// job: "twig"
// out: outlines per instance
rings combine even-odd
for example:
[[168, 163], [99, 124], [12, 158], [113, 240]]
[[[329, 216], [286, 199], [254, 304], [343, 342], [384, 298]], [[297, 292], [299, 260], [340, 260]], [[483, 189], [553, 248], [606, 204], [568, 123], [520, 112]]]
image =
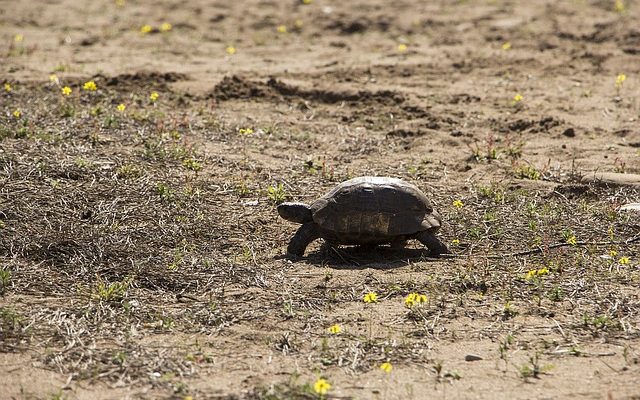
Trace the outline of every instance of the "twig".
[[563, 338], [566, 339], [566, 336], [560, 324], [554, 319], [551, 320], [555, 323]]
[[638, 235], [624, 242], [626, 244], [634, 243], [635, 242], [640, 241], [640, 235]]
[[[546, 249], [553, 249], [565, 247], [595, 246], [620, 245], [626, 245], [640, 240], [640, 235], [625, 241], [588, 242], [584, 241], [573, 244], [565, 243], [558, 243], [547, 246]], [[496, 254], [483, 256], [489, 259], [494, 259], [508, 257], [513, 257], [522, 256], [540, 253], [542, 253], [546, 250], [539, 246], [535, 249], [534, 249], [504, 254]], [[441, 254], [438, 258], [454, 258], [480, 256], [479, 255], [469, 254]], [[426, 258], [429, 260], [437, 260], [437, 258]]]
[[330, 250], [334, 252], [339, 256], [342, 261], [348, 264], [357, 265], [355, 266], [359, 266], [361, 265], [357, 262], [352, 260], [350, 261], [346, 260], [342, 255], [338, 249], [332, 246], [330, 246]]

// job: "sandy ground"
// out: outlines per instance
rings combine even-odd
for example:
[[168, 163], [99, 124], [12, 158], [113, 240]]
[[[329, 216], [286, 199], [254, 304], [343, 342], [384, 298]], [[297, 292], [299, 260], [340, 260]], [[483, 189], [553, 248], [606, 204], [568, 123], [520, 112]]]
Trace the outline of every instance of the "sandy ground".
[[[640, 173], [640, 2], [628, 0], [506, 1], [250, 1], [93, 1], [63, 0], [0, 2], [0, 167], [0, 266], [5, 277], [0, 286], [0, 399], [234, 399], [323, 398], [312, 386], [321, 376], [332, 385], [325, 398], [448, 399], [537, 398], [639, 399], [640, 393], [640, 281], [637, 214], [618, 212], [619, 205], [640, 200], [632, 174]], [[284, 258], [286, 244], [298, 226], [278, 218], [273, 205], [285, 198], [310, 202], [344, 179], [362, 175], [396, 176], [415, 183], [429, 195], [445, 219], [440, 235], [459, 257], [433, 260], [414, 242], [406, 251], [343, 249], [336, 252], [315, 241], [302, 261]], [[625, 173], [630, 184], [602, 185], [582, 180], [596, 172]], [[426, 293], [429, 302], [412, 311], [403, 305], [406, 294]], [[372, 290], [380, 295], [378, 304], [365, 304], [361, 297]], [[526, 272], [544, 268], [551, 272], [531, 281]], [[82, 88], [89, 80], [97, 85], [95, 93]], [[327, 332], [334, 323], [342, 326], [339, 335]], [[386, 361], [394, 367], [388, 374], [378, 367]]]

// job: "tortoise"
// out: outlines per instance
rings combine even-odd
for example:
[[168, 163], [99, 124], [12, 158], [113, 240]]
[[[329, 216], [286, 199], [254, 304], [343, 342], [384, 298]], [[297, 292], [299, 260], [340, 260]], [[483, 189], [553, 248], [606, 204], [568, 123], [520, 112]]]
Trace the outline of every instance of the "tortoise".
[[310, 205], [296, 202], [288, 202], [278, 205], [277, 210], [281, 217], [290, 221], [302, 224], [288, 244], [287, 253], [296, 256], [302, 256], [308, 245], [317, 238], [322, 238], [333, 246], [341, 244], [350, 245], [373, 246], [389, 244], [394, 248], [400, 249], [404, 247], [409, 239], [416, 239], [426, 246], [433, 256], [449, 252], [446, 246], [435, 235], [441, 225], [441, 219], [424, 193], [414, 185], [396, 178], [363, 176], [342, 182]]

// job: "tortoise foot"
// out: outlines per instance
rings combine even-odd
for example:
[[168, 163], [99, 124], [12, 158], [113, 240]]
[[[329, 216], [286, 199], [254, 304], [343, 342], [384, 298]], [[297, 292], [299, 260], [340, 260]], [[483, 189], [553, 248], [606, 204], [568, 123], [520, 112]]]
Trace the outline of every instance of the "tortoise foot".
[[428, 231], [424, 231], [419, 233], [416, 237], [417, 241], [418, 240], [429, 249], [430, 255], [436, 257], [442, 254], [449, 254], [450, 252], [446, 245], [439, 240], [434, 234]]

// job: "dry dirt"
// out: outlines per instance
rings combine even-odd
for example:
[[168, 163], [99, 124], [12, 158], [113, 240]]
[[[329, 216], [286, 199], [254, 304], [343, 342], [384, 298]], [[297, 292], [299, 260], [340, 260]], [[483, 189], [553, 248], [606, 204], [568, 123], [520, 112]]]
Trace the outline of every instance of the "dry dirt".
[[[313, 384], [322, 376], [331, 386], [325, 398], [411, 399], [540, 398], [640, 399], [640, 226], [637, 212], [618, 210], [622, 204], [640, 201], [638, 184], [605, 184], [582, 179], [597, 172], [640, 173], [640, 2], [629, 0], [504, 1], [500, 0], [368, 1], [133, 1], [35, 0], [0, 4], [0, 247], [0, 399], [319, 399]], [[456, 256], [434, 260], [415, 242], [405, 250], [341, 248], [336, 251], [315, 241], [301, 261], [284, 258], [286, 244], [298, 226], [278, 218], [274, 205], [284, 199], [311, 201], [344, 179], [361, 175], [396, 176], [414, 183], [428, 193], [445, 220], [439, 234]], [[408, 309], [403, 300], [412, 291], [428, 295], [427, 303]], [[377, 292], [378, 303], [364, 304], [363, 294]], [[394, 367], [388, 374], [378, 367], [386, 361]], [[343, 330], [336, 335], [328, 331], [335, 323]], [[98, 90], [82, 89], [92, 79]], [[481, 360], [464, 361], [471, 353]]]

